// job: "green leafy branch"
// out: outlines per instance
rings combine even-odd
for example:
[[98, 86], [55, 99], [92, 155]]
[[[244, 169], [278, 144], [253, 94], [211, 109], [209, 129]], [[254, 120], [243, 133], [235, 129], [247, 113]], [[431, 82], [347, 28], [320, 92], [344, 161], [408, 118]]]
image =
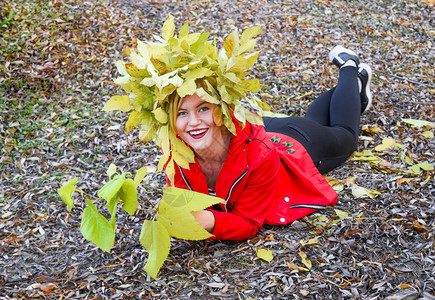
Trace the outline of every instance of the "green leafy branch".
[[[213, 236], [200, 226], [190, 212], [202, 210], [217, 203], [223, 203], [222, 199], [191, 191], [172, 187], [163, 189], [163, 196], [161, 200], [154, 220], [144, 220], [140, 236], [140, 243], [145, 247], [149, 254], [144, 270], [153, 278], [157, 278], [158, 273], [169, 253], [171, 245], [171, 237], [189, 240], [201, 240]], [[118, 205], [121, 205], [128, 214], [132, 215], [136, 212], [138, 204], [138, 197], [137, 188], [147, 173], [147, 168], [143, 167], [137, 171], [134, 179], [126, 178], [132, 174], [127, 172], [120, 174], [116, 174], [116, 166], [111, 164], [107, 172], [110, 179], [99, 191], [95, 201], [85, 200], [88, 205], [84, 210], [81, 222], [80, 230], [85, 239], [93, 243], [104, 251], [109, 252], [114, 244], [116, 228], [116, 216]], [[78, 181], [77, 177], [72, 179], [60, 188], [58, 192], [62, 199], [67, 205], [68, 211], [74, 207], [73, 193], [77, 191], [85, 193], [75, 187]], [[110, 220], [101, 214], [94, 203], [100, 199], [105, 199], [105, 205], [110, 214]]]

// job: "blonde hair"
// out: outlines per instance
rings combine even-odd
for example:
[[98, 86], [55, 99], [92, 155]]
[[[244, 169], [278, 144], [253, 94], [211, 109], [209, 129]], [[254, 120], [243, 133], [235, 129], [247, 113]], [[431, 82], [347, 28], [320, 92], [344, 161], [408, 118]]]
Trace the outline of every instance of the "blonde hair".
[[[176, 122], [178, 114], [183, 98], [180, 97], [176, 91], [168, 96], [169, 108], [169, 120], [171, 129], [176, 133]], [[210, 91], [208, 83], [214, 88], [216, 87], [216, 78], [212, 77], [206, 77], [199, 79], [195, 80], [197, 88], [203, 88], [208, 94], [212, 96], [212, 92]], [[215, 122], [218, 126], [222, 125], [222, 122], [216, 122], [216, 119]]]
[[181, 105], [182, 99], [175, 90], [173, 93], [168, 96], [169, 108], [169, 121], [171, 129], [176, 133], [176, 122], [179, 109]]

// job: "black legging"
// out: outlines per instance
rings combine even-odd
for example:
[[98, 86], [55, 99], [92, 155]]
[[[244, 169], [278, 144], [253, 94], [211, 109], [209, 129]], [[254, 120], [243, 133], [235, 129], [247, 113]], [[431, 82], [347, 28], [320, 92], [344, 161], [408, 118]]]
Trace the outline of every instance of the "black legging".
[[301, 143], [305, 148], [311, 157], [316, 166], [321, 173], [326, 173], [339, 166], [357, 149], [359, 130], [361, 105], [358, 85], [357, 72], [357, 67], [342, 67], [339, 72], [339, 79], [336, 86], [314, 100], [307, 110], [305, 117], [295, 117], [278, 118], [264, 117], [265, 131], [280, 133], [292, 137]]

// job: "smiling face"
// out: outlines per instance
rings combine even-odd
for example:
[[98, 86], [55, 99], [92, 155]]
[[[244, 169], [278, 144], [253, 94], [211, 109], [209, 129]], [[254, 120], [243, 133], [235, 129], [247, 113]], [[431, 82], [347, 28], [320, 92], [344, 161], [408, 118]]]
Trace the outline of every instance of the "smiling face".
[[198, 153], [205, 150], [214, 150], [214, 146], [225, 145], [226, 139], [225, 128], [216, 125], [213, 118], [213, 112], [217, 105], [205, 101], [195, 94], [183, 97], [177, 116], [175, 126], [178, 135]]

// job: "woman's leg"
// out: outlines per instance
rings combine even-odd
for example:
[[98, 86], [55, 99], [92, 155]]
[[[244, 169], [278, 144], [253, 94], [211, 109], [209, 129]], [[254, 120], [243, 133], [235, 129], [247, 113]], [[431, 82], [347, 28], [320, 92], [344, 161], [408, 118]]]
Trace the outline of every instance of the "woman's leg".
[[357, 133], [359, 129], [360, 117], [360, 110], [361, 106], [359, 89], [358, 84], [358, 69], [355, 67], [342, 67], [339, 72], [339, 79], [336, 87], [319, 96], [308, 108], [305, 117], [322, 125], [331, 127], [338, 126], [347, 128], [353, 132]]
[[349, 66], [340, 68], [339, 79], [336, 87], [318, 97], [309, 107], [305, 117], [271, 118], [265, 118], [265, 129], [269, 132], [278, 132], [293, 137], [303, 145], [310, 155], [320, 172], [324, 173], [330, 171], [343, 163], [356, 149], [358, 140], [361, 105], [358, 84], [358, 70], [356, 67]]

